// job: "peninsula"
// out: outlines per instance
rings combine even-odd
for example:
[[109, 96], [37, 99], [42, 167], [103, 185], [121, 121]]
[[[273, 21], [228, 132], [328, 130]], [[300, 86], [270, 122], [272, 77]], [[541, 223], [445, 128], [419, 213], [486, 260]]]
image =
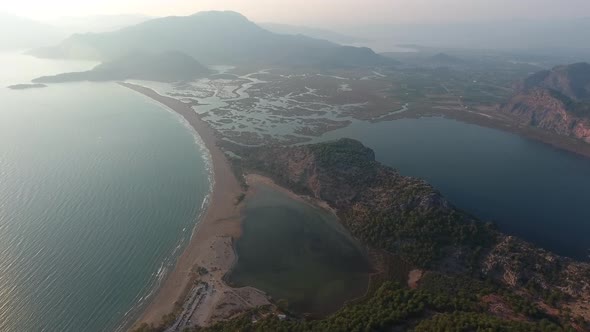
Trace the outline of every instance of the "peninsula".
[[207, 75], [211, 73], [208, 68], [202, 65], [193, 58], [180, 52], [166, 52], [154, 54], [141, 52], [133, 52], [123, 56], [103, 63], [88, 71], [80, 72], [64, 73], [52, 76], [45, 76], [34, 79], [33, 83], [61, 83], [83, 81], [114, 81], [130, 79], [145, 80], [163, 82], [169, 82], [193, 80]]

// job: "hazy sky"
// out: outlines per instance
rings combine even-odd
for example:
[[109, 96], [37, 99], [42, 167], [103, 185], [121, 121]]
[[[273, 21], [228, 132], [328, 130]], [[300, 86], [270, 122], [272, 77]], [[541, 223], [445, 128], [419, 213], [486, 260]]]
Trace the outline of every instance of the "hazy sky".
[[490, 20], [518, 18], [569, 18], [590, 16], [590, 0], [0, 0], [0, 11], [40, 19], [49, 19], [61, 16], [78, 16], [100, 14], [114, 14], [129, 13], [144, 14], [152, 16], [185, 15], [204, 10], [232, 10], [240, 12], [252, 20], [260, 22], [278, 22], [298, 24], [326, 25], [356, 23], [392, 23]]

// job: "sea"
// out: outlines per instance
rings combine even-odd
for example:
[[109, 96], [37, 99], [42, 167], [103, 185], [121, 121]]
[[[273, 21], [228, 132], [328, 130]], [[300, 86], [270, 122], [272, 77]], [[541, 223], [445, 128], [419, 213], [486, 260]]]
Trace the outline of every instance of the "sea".
[[96, 64], [89, 62], [41, 60], [17, 53], [0, 53], [0, 332], [39, 331], [104, 331], [123, 330], [135, 320], [173, 264], [189, 239], [200, 214], [206, 205], [211, 187], [209, 157], [198, 137], [179, 116], [145, 97], [114, 83], [81, 83], [54, 85], [42, 89], [10, 90], [5, 86], [28, 82], [35, 77], [69, 71], [88, 70]]

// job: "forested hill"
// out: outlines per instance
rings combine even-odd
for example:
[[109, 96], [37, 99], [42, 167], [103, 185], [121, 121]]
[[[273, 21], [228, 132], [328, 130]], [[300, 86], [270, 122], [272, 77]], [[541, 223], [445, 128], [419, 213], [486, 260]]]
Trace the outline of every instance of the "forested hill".
[[85, 59], [108, 61], [136, 51], [157, 53], [171, 51], [178, 51], [188, 54], [204, 64], [213, 65], [225, 64], [236, 65], [244, 64], [249, 65], [255, 64], [272, 65], [337, 67], [342, 66], [367, 66], [386, 65], [392, 61], [375, 53], [367, 48], [343, 46], [326, 41], [303, 36], [281, 35], [265, 30], [238, 13], [213, 11], [184, 16], [159, 18], [147, 21], [137, 25], [106, 33], [74, 35], [55, 46], [35, 50], [30, 53], [39, 57]]
[[167, 52], [159, 54], [152, 54], [139, 52], [135, 52], [128, 55], [101, 64], [89, 71], [81, 72], [64, 73], [52, 76], [45, 76], [32, 80], [36, 83], [57, 83], [81, 81], [111, 81], [131, 79], [165, 82], [188, 81], [205, 76], [211, 72], [208, 68], [202, 65], [193, 58], [185, 54], [178, 52]]
[[344, 139], [333, 143], [285, 148], [262, 148], [249, 152], [243, 164], [246, 169], [268, 175], [280, 184], [297, 192], [323, 200], [338, 211], [342, 221], [354, 236], [378, 248], [401, 254], [417, 266], [426, 267], [440, 264], [442, 259], [452, 257], [466, 267], [474, 254], [496, 242], [496, 232], [488, 225], [478, 222], [468, 215], [456, 209], [426, 182], [415, 178], [402, 176], [394, 170], [376, 162], [373, 151], [363, 146], [360, 142]]
[[286, 324], [287, 330], [322, 330], [322, 324], [335, 324], [347, 330], [388, 330], [394, 326], [409, 324], [418, 331], [431, 331], [435, 327], [452, 326], [452, 331], [462, 326], [467, 330], [490, 328], [495, 331], [528, 330], [561, 330], [573, 327], [581, 331], [589, 327], [580, 317], [589, 317], [590, 310], [585, 303], [590, 299], [590, 265], [554, 255], [516, 238], [504, 235], [491, 224], [484, 223], [452, 206], [442, 195], [424, 181], [414, 178], [402, 176], [393, 169], [376, 162], [373, 151], [354, 140], [344, 139], [335, 142], [290, 147], [232, 148], [242, 158], [233, 160], [238, 173], [257, 173], [271, 177], [279, 184], [298, 193], [325, 201], [336, 210], [342, 222], [352, 234], [372, 249], [400, 257], [426, 272], [418, 288], [410, 290], [403, 286], [387, 283], [365, 301], [346, 308], [325, 320], [311, 322], [300, 320], [283, 323], [270, 319], [267, 324]]

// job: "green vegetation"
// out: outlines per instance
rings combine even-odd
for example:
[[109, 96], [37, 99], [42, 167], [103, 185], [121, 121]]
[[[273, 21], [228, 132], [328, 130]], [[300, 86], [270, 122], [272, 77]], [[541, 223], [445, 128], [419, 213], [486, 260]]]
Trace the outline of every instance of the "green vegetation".
[[542, 318], [546, 316], [541, 312], [537, 306], [529, 300], [521, 295], [518, 295], [507, 292], [503, 294], [504, 299], [506, 299], [512, 308], [515, 312], [520, 313], [532, 318]]
[[[246, 152], [249, 156], [241, 161], [240, 167], [269, 175], [278, 183], [298, 193], [316, 195], [338, 210], [340, 219], [353, 236], [374, 248], [384, 250], [399, 255], [410, 263], [420, 267], [432, 267], [448, 256], [453, 250], [464, 249], [460, 258], [462, 267], [474, 268], [478, 259], [484, 248], [490, 247], [495, 241], [496, 232], [491, 224], [482, 223], [450, 206], [439, 193], [426, 183], [417, 179], [405, 177], [375, 161], [374, 151], [363, 146], [360, 142], [348, 139], [342, 139], [334, 142], [292, 148], [300, 155], [307, 155], [310, 162], [309, 169], [296, 176], [284, 171], [291, 154], [288, 149], [261, 149]], [[321, 179], [320, 185], [314, 184], [317, 179]], [[282, 154], [286, 155], [285, 160], [281, 159]], [[310, 182], [310, 176], [314, 176], [314, 180]]]
[[360, 217], [353, 214], [344, 216], [343, 221], [350, 230], [352, 234], [366, 243], [371, 243], [373, 247], [396, 253], [415, 265], [423, 267], [429, 267], [447, 256], [451, 247], [460, 247], [467, 248], [465, 262], [469, 268], [474, 268], [483, 249], [490, 246], [494, 242], [495, 236], [492, 225], [468, 220], [461, 212], [442, 210], [425, 212], [412, 210], [403, 212], [399, 215], [377, 214], [366, 218], [361, 222], [356, 222]]
[[[334, 314], [320, 320], [299, 317], [285, 320], [279, 319], [276, 312], [251, 312], [237, 319], [217, 325], [204, 331], [382, 331], [395, 330], [436, 331], [570, 331], [568, 324], [574, 321], [566, 314], [561, 313], [550, 316], [536, 303], [541, 300], [555, 308], [566, 299], [560, 292], [548, 291], [547, 285], [558, 285], [563, 278], [563, 265], [559, 259], [549, 260], [537, 250], [518, 240], [506, 241], [492, 223], [484, 223], [452, 206], [435, 190], [424, 181], [402, 176], [393, 170], [377, 163], [372, 151], [356, 141], [344, 139], [335, 142], [287, 148], [260, 148], [243, 151], [239, 169], [268, 175], [278, 183], [298, 193], [311, 195], [326, 202], [338, 211], [340, 220], [353, 236], [377, 252], [396, 257], [412, 266], [429, 270], [418, 283], [418, 289], [409, 289], [394, 283], [391, 271], [380, 271], [381, 275], [372, 280], [369, 294], [349, 304]], [[495, 274], [504, 268], [515, 271], [516, 288], [508, 288]], [[492, 272], [483, 270], [482, 257], [491, 263]], [[479, 279], [482, 269], [491, 279]], [[291, 308], [282, 304], [281, 310], [288, 313]]]
[[503, 320], [499, 318], [484, 314], [476, 313], [456, 312], [450, 313], [440, 314], [419, 323], [414, 330], [416, 332], [457, 331], [506, 332], [516, 331], [523, 332], [541, 332], [576, 331], [571, 328], [564, 328], [549, 321], [545, 320], [535, 323], [512, 321]]
[[481, 308], [480, 299], [483, 296], [488, 295], [497, 291], [499, 286], [488, 280], [485, 281], [476, 279], [466, 275], [456, 275], [450, 276], [442, 273], [428, 272], [420, 281], [420, 289], [429, 293], [436, 297], [454, 299], [456, 307], [459, 307], [466, 311], [477, 311], [478, 308]]
[[[446, 295], [442, 293], [434, 294], [426, 289], [412, 290], [391, 282], [385, 282], [369, 299], [362, 303], [347, 306], [336, 313], [322, 320], [311, 320], [290, 318], [286, 320], [279, 319], [276, 313], [266, 309], [255, 310], [230, 321], [220, 323], [209, 328], [197, 328], [193, 330], [201, 332], [234, 331], [372, 331], [387, 331], [397, 328], [419, 332], [429, 331], [570, 331], [570, 329], [545, 320], [538, 322], [522, 322], [506, 320], [484, 313], [482, 306], [476, 306], [472, 295]], [[433, 287], [437, 282], [441, 282], [440, 289], [449, 284], [458, 283], [464, 280], [460, 277], [452, 282], [452, 277], [443, 277], [437, 276], [430, 280], [428, 288]], [[471, 303], [475, 304], [466, 306], [459, 303]]]
[[431, 110], [434, 106], [448, 107], [450, 102], [453, 107], [459, 107], [459, 98], [463, 105], [473, 107], [484, 105], [492, 105], [504, 102], [512, 92], [512, 84], [528, 74], [532, 70], [531, 66], [525, 64], [517, 65], [508, 63], [504, 61], [492, 61], [485, 63], [478, 62], [474, 65], [463, 64], [460, 68], [452, 67], [442, 68], [437, 66], [428, 68], [417, 64], [418, 68], [406, 68], [397, 70], [392, 76], [395, 87], [387, 92], [390, 96], [404, 103], [419, 104]]

